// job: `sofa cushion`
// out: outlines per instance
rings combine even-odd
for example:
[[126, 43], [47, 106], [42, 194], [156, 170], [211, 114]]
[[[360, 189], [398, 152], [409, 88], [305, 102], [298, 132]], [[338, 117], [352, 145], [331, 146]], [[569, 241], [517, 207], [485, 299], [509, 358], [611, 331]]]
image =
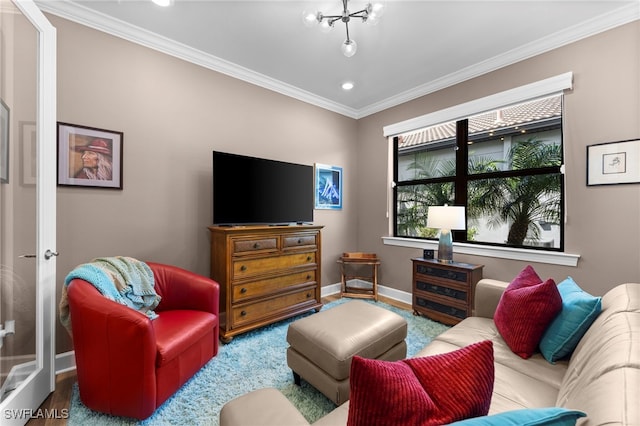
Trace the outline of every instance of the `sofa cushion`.
[[543, 282], [532, 267], [528, 264], [507, 287], [498, 304], [494, 318], [498, 330], [512, 351], [524, 359], [529, 358], [538, 348], [542, 335], [550, 323], [562, 309], [562, 299], [555, 283], [551, 278]]
[[393, 362], [367, 359], [355, 356], [352, 362], [350, 378], [351, 395], [349, 407], [348, 426], [363, 425], [367, 426], [382, 425], [386, 426], [423, 425], [439, 425], [474, 416], [481, 416], [488, 414], [494, 380], [493, 346], [491, 341], [483, 341], [455, 351], [430, 357], [413, 358]]
[[640, 385], [640, 345], [640, 284], [624, 284], [616, 287], [606, 293], [602, 298], [602, 311], [580, 341], [572, 355], [555, 405], [580, 409], [587, 413], [589, 425], [637, 424], [640, 417]]
[[[190, 346], [199, 340], [213, 329], [216, 323], [216, 317], [213, 313], [191, 310], [175, 310], [160, 312], [158, 317], [152, 321], [156, 338], [157, 352], [156, 367], [161, 367], [168, 363], [181, 354]], [[190, 324], [186, 328], [185, 324]]]
[[450, 424], [453, 426], [571, 426], [575, 425], [578, 419], [585, 416], [585, 413], [575, 410], [571, 410], [559, 407], [549, 407], [545, 408], [541, 408], [514, 410], [492, 415], [473, 418], [457, 422]]
[[558, 393], [567, 369], [568, 361], [562, 359], [554, 364], [547, 362], [540, 353], [533, 354], [529, 359], [525, 360], [511, 351], [498, 332], [493, 321], [487, 318], [469, 317], [438, 336], [430, 343], [415, 355], [416, 357], [429, 356], [449, 352], [482, 340], [489, 339], [493, 341], [493, 347], [495, 371], [495, 377], [492, 400], [489, 413], [492, 414], [504, 411], [535, 407], [555, 406]]
[[551, 323], [544, 333], [540, 342], [540, 351], [549, 362], [554, 362], [571, 354], [584, 334], [599, 314], [601, 310], [601, 298], [592, 296], [581, 289], [572, 278], [568, 277], [557, 286], [562, 299], [562, 310]]

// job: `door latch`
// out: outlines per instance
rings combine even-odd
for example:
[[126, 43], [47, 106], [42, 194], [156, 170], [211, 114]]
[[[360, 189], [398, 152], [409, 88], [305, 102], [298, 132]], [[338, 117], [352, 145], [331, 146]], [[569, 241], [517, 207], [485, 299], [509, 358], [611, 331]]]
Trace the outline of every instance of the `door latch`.
[[58, 256], [60, 254], [57, 252], [53, 252], [49, 249], [48, 248], [44, 254], [45, 259], [48, 260], [52, 257], [54, 256]]
[[0, 325], [0, 348], [2, 347], [4, 338], [6, 336], [13, 335], [15, 332], [15, 320], [8, 320], [5, 322], [4, 329], [2, 325]]

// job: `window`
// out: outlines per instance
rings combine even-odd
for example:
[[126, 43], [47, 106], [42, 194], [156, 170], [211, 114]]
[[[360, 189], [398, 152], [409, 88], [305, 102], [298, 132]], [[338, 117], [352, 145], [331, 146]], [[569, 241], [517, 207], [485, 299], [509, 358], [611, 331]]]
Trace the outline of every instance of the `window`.
[[394, 231], [396, 237], [437, 238], [438, 229], [426, 228], [428, 207], [434, 205], [464, 205], [467, 212], [467, 230], [453, 232], [454, 241], [473, 243], [553, 250], [563, 250], [563, 214], [564, 200], [562, 167], [562, 95], [554, 95], [442, 123], [394, 136]]

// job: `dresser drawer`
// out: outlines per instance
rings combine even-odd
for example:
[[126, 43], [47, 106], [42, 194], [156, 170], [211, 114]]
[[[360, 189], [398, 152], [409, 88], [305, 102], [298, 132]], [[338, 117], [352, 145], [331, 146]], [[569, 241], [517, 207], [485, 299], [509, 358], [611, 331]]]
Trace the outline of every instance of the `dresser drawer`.
[[241, 239], [233, 241], [233, 253], [240, 253], [262, 251], [266, 250], [271, 251], [275, 251], [277, 248], [277, 237], [270, 237], [272, 238], [249, 239]]
[[266, 300], [258, 301], [254, 303], [232, 308], [233, 323], [232, 327], [242, 326], [244, 324], [258, 321], [264, 318], [277, 315], [297, 305], [308, 303], [312, 304], [316, 303], [315, 296], [315, 288], [311, 287], [306, 289]]
[[456, 281], [462, 283], [466, 283], [468, 275], [466, 271], [459, 271], [440, 268], [434, 267], [433, 266], [417, 264], [416, 267], [416, 272], [420, 274], [447, 280]]
[[292, 274], [238, 284], [233, 286], [233, 297], [232, 301], [235, 303], [248, 299], [276, 293], [285, 290], [290, 287], [316, 281], [316, 270], [310, 270]]
[[283, 249], [294, 249], [299, 247], [314, 246], [316, 245], [316, 235], [302, 234], [296, 234], [292, 235], [283, 236]]
[[298, 253], [257, 258], [239, 259], [233, 261], [233, 279], [236, 280], [243, 278], [272, 273], [293, 268], [315, 265], [316, 261], [316, 252], [306, 252], [304, 253]]
[[467, 317], [468, 313], [466, 307], [449, 304], [440, 303], [436, 301], [414, 295], [414, 306], [420, 308], [423, 313], [432, 318], [449, 325], [456, 324]]
[[454, 300], [460, 301], [465, 303], [468, 299], [468, 292], [465, 287], [465, 289], [453, 288], [450, 286], [445, 285], [441, 285], [434, 283], [417, 279], [416, 278], [415, 285], [415, 291], [425, 292], [429, 293], [435, 296], [439, 296]]

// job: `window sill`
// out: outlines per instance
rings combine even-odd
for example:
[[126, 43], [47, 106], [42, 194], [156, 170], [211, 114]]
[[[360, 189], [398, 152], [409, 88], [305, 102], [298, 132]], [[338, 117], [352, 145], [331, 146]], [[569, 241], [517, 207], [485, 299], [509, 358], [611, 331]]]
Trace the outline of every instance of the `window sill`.
[[[454, 253], [473, 255], [542, 263], [566, 266], [576, 267], [579, 259], [581, 255], [557, 252], [516, 248], [489, 246], [482, 246], [473, 244], [459, 243], [453, 242]], [[396, 237], [382, 237], [384, 245], [412, 248], [437, 250], [438, 243], [435, 241]]]

